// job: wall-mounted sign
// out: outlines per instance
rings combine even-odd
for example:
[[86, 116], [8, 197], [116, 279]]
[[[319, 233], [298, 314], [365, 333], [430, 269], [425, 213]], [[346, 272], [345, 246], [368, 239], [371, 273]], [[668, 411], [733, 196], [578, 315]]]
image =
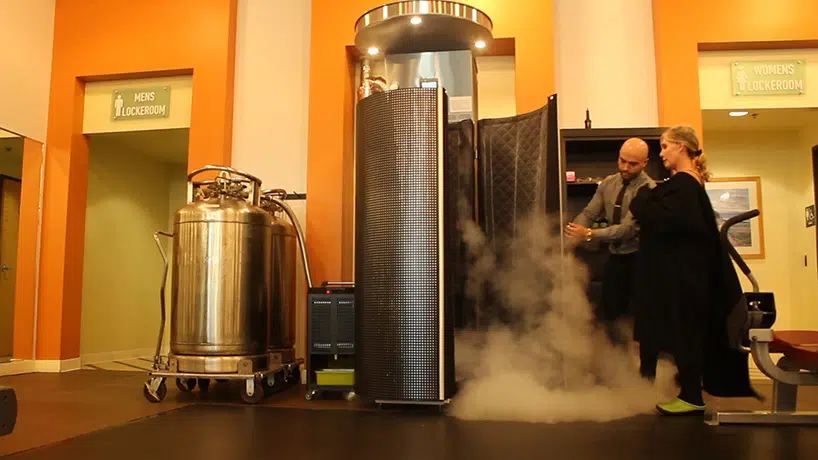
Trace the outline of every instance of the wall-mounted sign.
[[805, 208], [805, 215], [806, 227], [808, 228], [816, 225], [816, 209], [815, 205], [811, 205]]
[[733, 61], [731, 67], [733, 95], [738, 96], [765, 95], [797, 95], [804, 94], [805, 88], [805, 72], [806, 64], [804, 60], [773, 60], [769, 61]]
[[122, 120], [164, 118], [169, 116], [170, 106], [170, 86], [161, 86], [159, 87], [149, 87], [126, 89], [118, 89], [113, 91], [112, 98], [112, 118], [116, 121]]

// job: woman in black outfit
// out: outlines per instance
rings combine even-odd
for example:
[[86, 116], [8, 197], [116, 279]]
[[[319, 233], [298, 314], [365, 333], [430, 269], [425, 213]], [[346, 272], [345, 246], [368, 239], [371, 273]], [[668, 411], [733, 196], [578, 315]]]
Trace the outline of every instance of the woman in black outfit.
[[738, 304], [742, 291], [736, 272], [726, 250], [721, 244], [714, 211], [703, 186], [710, 176], [695, 130], [686, 126], [676, 126], [666, 130], [661, 139], [661, 156], [665, 167], [672, 171], [672, 177], [654, 188], [643, 187], [632, 200], [630, 210], [640, 226], [640, 246], [637, 270], [638, 289], [634, 325], [635, 340], [641, 344], [643, 360], [643, 376], [655, 376], [656, 361], [644, 357], [666, 352], [673, 357], [679, 373], [677, 379], [681, 387], [680, 395], [672, 401], [656, 405], [661, 414], [702, 414], [706, 408], [702, 396], [702, 382], [706, 391], [714, 396], [731, 397], [757, 396], [750, 386], [748, 356], [728, 344], [727, 315]]

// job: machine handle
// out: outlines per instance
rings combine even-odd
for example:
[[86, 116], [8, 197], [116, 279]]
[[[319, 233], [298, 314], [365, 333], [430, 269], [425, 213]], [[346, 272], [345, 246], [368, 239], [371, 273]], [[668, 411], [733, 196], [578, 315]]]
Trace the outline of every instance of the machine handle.
[[289, 218], [292, 222], [296, 230], [298, 242], [301, 250], [302, 257], [305, 273], [306, 280], [309, 288], [313, 287], [309, 265], [301, 227], [292, 209], [282, 200], [273, 196], [271, 200], [285, 211]]
[[286, 189], [282, 189], [278, 188], [280, 189], [272, 189], [262, 190], [261, 195], [265, 197], [269, 195], [278, 195], [281, 200], [286, 199], [287, 193]]
[[172, 238], [175, 234], [158, 231], [154, 233], [154, 238], [163, 260], [164, 264], [163, 274], [160, 291], [160, 304], [161, 312], [160, 327], [156, 351], [154, 358], [154, 370], [158, 370], [160, 363], [162, 342], [164, 334], [164, 329], [166, 321], [166, 309], [165, 296], [166, 282], [169, 262], [158, 236], [161, 235]]
[[325, 288], [332, 286], [347, 287], [354, 287], [356, 283], [352, 282], [334, 281], [326, 281], [322, 282], [322, 287]]
[[757, 281], [749, 267], [729, 240], [728, 234], [731, 227], [737, 224], [751, 219], [760, 215], [760, 213], [756, 208], [734, 216], [724, 222], [720, 230], [720, 237], [728, 252], [744, 274], [748, 277], [753, 287], [753, 292], [759, 292], [759, 286]]
[[240, 176], [254, 183], [251, 198], [252, 205], [258, 206], [260, 201], [260, 196], [261, 180], [258, 178], [250, 174], [234, 168], [224, 166], [212, 165], [207, 165], [193, 171], [188, 174], [188, 203], [192, 202], [193, 198], [193, 191], [194, 183], [192, 179], [199, 174], [209, 171], [220, 171]]

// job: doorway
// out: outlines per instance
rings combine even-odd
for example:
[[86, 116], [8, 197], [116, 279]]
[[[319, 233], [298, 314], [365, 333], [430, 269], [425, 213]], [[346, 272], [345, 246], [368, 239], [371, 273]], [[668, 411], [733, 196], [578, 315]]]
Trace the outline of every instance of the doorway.
[[[725, 209], [733, 205], [743, 209], [748, 205], [740, 203], [739, 194], [746, 193], [756, 198], [761, 215], [742, 237], [736, 233], [739, 249], [760, 285], [760, 290], [775, 293], [778, 315], [775, 326], [780, 329], [818, 329], [818, 242], [816, 230], [807, 226], [805, 210], [816, 202], [813, 146], [818, 142], [818, 111], [814, 108], [737, 109], [703, 110], [704, 150], [707, 154], [709, 167], [715, 178], [738, 186], [736, 195], [720, 206]], [[750, 290], [751, 286], [746, 277], [739, 273], [744, 290]], [[716, 183], [707, 185], [717, 190], [731, 191]], [[757, 237], [762, 244], [749, 243]]]
[[[160, 321], [159, 291], [163, 264], [153, 236], [155, 231], [171, 231], [174, 212], [185, 202], [189, 128], [108, 133], [88, 135], [89, 154], [86, 211], [81, 328], [81, 360], [83, 369], [143, 372], [151, 367]], [[162, 240], [167, 255], [171, 252], [170, 242]], [[166, 338], [169, 327], [169, 320], [166, 324]]]
[[0, 129], [0, 363], [10, 361], [13, 353], [15, 294], [20, 207], [23, 148], [24, 142], [22, 137]]

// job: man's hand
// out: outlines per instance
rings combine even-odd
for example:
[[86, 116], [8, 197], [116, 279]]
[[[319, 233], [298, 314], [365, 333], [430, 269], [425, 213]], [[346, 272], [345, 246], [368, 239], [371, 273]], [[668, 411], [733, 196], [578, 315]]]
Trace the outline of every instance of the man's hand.
[[590, 229], [581, 225], [574, 223], [569, 223], [565, 229], [565, 235], [570, 238], [578, 240], [588, 240], [589, 234]]

